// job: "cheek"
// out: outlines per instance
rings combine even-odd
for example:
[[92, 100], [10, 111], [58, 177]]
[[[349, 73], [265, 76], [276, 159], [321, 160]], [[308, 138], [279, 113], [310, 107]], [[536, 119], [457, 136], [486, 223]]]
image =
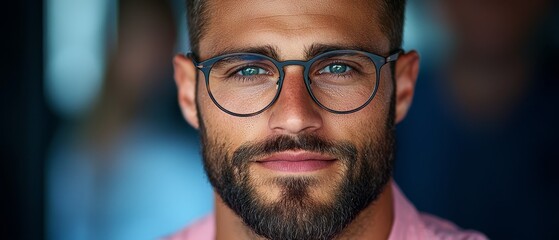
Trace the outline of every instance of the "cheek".
[[388, 121], [389, 117], [394, 86], [391, 77], [390, 69], [388, 65], [382, 68], [381, 77], [377, 92], [373, 100], [363, 109], [357, 112], [350, 114], [330, 114], [328, 113], [324, 115], [324, 123], [323, 130], [327, 135], [333, 139], [345, 140], [353, 142], [358, 141], [363, 141], [367, 138], [383, 135]]
[[[376, 105], [380, 105], [387, 110], [390, 106], [390, 105], [395, 88], [394, 81], [392, 75], [390, 64], [387, 64], [382, 67], [381, 72], [380, 78], [381, 78], [375, 99], [373, 101]], [[388, 114], [388, 111], [385, 113]]]
[[198, 111], [201, 115], [201, 120], [205, 126], [207, 138], [222, 143], [224, 143], [231, 148], [227, 152], [231, 152], [245, 142], [252, 141], [262, 138], [262, 133], [264, 133], [267, 125], [265, 120], [263, 119], [264, 113], [253, 117], [239, 117], [233, 116], [222, 111], [215, 105], [209, 96], [204, 81], [199, 81], [197, 96]]
[[325, 121], [324, 131], [327, 138], [340, 141], [348, 141], [360, 146], [369, 139], [365, 138], [380, 136], [383, 132], [384, 127], [385, 129], [388, 110], [367, 107], [358, 112], [347, 115], [337, 115]]

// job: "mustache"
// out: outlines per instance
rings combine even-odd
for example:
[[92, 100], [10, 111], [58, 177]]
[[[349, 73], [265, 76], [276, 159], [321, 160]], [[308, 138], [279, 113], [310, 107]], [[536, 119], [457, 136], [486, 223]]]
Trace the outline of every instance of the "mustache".
[[357, 147], [349, 142], [336, 142], [324, 139], [314, 134], [302, 134], [297, 136], [283, 135], [277, 135], [256, 143], [246, 143], [240, 146], [233, 154], [232, 161], [233, 165], [238, 166], [242, 165], [248, 162], [264, 156], [283, 151], [295, 151], [299, 150], [313, 152], [330, 155], [341, 160], [349, 160], [356, 159], [357, 151]]

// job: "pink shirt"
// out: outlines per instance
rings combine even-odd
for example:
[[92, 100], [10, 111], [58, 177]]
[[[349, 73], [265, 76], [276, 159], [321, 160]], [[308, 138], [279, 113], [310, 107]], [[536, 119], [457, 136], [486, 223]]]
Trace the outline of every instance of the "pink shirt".
[[[394, 208], [394, 221], [389, 238], [389, 240], [414, 239], [421, 240], [433, 240], [437, 239], [444, 240], [484, 240], [488, 238], [479, 232], [469, 230], [462, 230], [452, 223], [434, 216], [427, 214], [419, 213], [415, 208], [403, 194], [397, 185], [393, 182], [392, 186], [393, 190]], [[175, 234], [165, 239], [167, 240], [213, 240], [215, 236], [215, 218], [214, 214], [210, 214], [197, 222]]]

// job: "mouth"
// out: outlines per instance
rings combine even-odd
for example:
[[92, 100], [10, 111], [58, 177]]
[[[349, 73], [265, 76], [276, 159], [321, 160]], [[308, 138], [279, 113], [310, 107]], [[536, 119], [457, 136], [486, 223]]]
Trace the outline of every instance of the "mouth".
[[274, 171], [283, 172], [291, 172], [295, 173], [300, 172], [308, 172], [317, 171], [328, 167], [335, 163], [337, 159], [331, 156], [326, 155], [318, 153], [305, 151], [286, 151], [273, 154], [264, 158], [260, 160], [255, 161], [255, 163], [263, 167]]

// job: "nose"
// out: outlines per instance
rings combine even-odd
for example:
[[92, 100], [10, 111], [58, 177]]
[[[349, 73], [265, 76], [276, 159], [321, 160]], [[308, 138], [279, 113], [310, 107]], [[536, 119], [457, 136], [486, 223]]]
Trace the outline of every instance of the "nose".
[[284, 80], [280, 95], [270, 110], [271, 114], [268, 123], [271, 130], [277, 133], [293, 135], [299, 134], [305, 132], [312, 132], [322, 128], [323, 120], [320, 111], [320, 107], [313, 101], [306, 89], [303, 76], [303, 71], [301, 67], [293, 66], [285, 67], [285, 73]]

